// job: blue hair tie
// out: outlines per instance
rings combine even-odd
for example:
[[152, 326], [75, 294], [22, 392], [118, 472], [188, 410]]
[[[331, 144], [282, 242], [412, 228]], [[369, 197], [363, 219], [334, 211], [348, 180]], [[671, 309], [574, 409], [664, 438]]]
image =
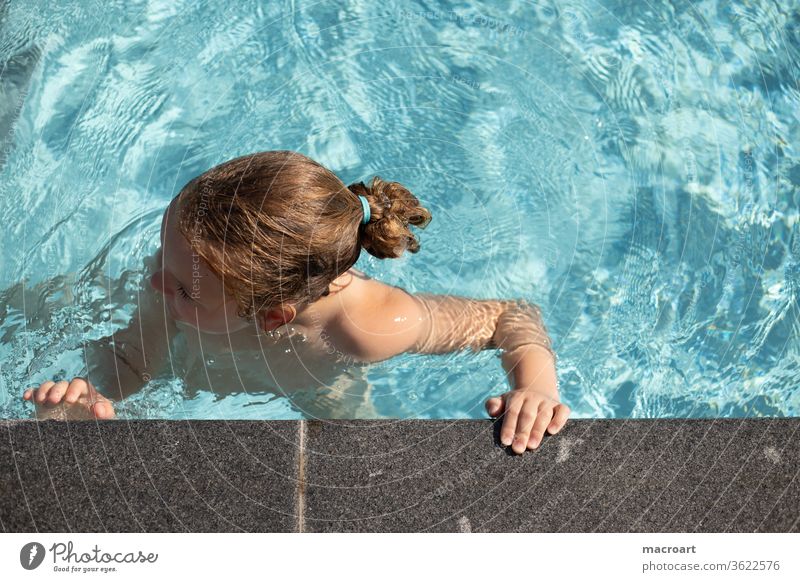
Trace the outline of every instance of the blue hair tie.
[[366, 224], [369, 222], [371, 214], [369, 205], [366, 197], [361, 195], [357, 195], [362, 205], [363, 217], [361, 221], [361, 225]]

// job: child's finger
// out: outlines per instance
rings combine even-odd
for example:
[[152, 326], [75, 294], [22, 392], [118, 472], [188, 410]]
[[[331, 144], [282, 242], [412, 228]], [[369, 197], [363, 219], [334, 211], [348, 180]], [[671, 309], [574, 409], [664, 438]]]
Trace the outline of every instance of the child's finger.
[[552, 420], [548, 426], [547, 431], [549, 434], [553, 435], [560, 431], [567, 419], [571, 411], [569, 407], [564, 404], [560, 404], [555, 409], [555, 413]]
[[75, 403], [81, 395], [88, 392], [88, 386], [85, 380], [81, 378], [74, 378], [70, 383], [65, 395], [66, 402], [71, 403]]
[[545, 431], [553, 416], [553, 409], [548, 406], [540, 406], [539, 412], [531, 432], [528, 444], [529, 448], [537, 448], [541, 442]]
[[113, 407], [111, 403], [106, 401], [97, 401], [92, 407], [92, 411], [95, 417], [99, 419], [110, 419], [114, 417], [114, 412]]
[[523, 406], [518, 416], [516, 430], [512, 448], [513, 451], [520, 454], [526, 450], [526, 446], [529, 441], [530, 434], [536, 420], [538, 404], [535, 400], [527, 400]]
[[51, 404], [56, 404], [60, 403], [69, 385], [67, 381], [61, 380], [63, 381], [56, 382], [54, 386], [49, 390], [47, 397], [47, 402]]
[[507, 397], [505, 404], [504, 421], [501, 430], [501, 443], [506, 446], [511, 445], [516, 429], [518, 416], [525, 398], [515, 397], [512, 395]]
[[36, 392], [35, 397], [35, 402], [40, 404], [44, 403], [46, 398], [49, 391], [56, 383], [52, 381], [46, 381], [40, 385]]
[[23, 394], [23, 399], [28, 400], [32, 397], [33, 393], [33, 392], [31, 389], [27, 389]]
[[83, 392], [82, 388], [78, 385], [70, 384], [70, 385], [66, 392], [64, 400], [71, 404], [75, 403], [79, 398]]
[[497, 416], [502, 412], [503, 408], [503, 399], [500, 397], [492, 397], [487, 400], [485, 404], [488, 413], [492, 416]]

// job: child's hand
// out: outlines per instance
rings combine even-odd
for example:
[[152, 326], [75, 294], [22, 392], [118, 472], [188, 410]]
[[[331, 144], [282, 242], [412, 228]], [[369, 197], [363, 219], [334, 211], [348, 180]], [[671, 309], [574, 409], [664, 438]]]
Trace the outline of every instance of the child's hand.
[[511, 445], [514, 452], [521, 454], [528, 448], [534, 449], [538, 447], [544, 435], [545, 430], [552, 435], [556, 434], [564, 425], [570, 413], [570, 408], [549, 394], [532, 389], [520, 389], [510, 391], [499, 397], [490, 398], [486, 402], [486, 407], [489, 414], [494, 417], [505, 413], [500, 439], [503, 445]]
[[38, 389], [29, 389], [24, 392], [23, 399], [31, 401], [36, 405], [36, 414], [39, 419], [55, 418], [76, 420], [93, 419], [113, 419], [115, 415], [112, 402], [97, 391], [95, 387], [87, 380], [83, 378], [77, 377], [69, 382], [65, 380], [57, 382], [49, 381], [42, 383]]

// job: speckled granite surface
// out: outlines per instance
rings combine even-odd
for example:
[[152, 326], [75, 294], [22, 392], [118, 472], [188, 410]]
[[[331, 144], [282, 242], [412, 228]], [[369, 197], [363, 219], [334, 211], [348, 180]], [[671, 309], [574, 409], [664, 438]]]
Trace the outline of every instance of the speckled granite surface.
[[571, 420], [559, 436], [546, 438], [539, 450], [518, 457], [498, 445], [499, 424], [489, 420], [273, 421], [69, 421], [0, 421], [0, 525], [5, 532], [102, 531], [460, 531], [525, 532], [548, 531], [693, 531], [800, 532], [800, 419], [663, 420]]

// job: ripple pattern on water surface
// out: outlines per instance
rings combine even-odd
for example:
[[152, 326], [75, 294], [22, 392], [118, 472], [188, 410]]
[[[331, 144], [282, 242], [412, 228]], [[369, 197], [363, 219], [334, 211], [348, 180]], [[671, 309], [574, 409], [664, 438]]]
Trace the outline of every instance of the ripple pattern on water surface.
[[[608, 0], [590, 3], [290, 3], [109, 3], [99, 12], [86, 3], [0, 2], [0, 213], [6, 227], [0, 260], [0, 417], [30, 416], [19, 397], [25, 387], [56, 376], [75, 376], [83, 367], [81, 344], [127, 323], [144, 273], [142, 260], [156, 249], [161, 212], [186, 181], [222, 160], [267, 149], [295, 149], [327, 165], [347, 184], [377, 175], [406, 185], [434, 214], [417, 254], [386, 262], [363, 254], [358, 265], [372, 276], [415, 292], [449, 293], [485, 299], [523, 297], [540, 305], [556, 351], [563, 398], [578, 416], [628, 417], [797, 415], [800, 411], [800, 344], [798, 337], [800, 133], [800, 2], [621, 2]], [[508, 388], [498, 358], [488, 353], [435, 356], [403, 355], [368, 371], [377, 413], [432, 418], [484, 418], [483, 399]], [[189, 399], [178, 379], [160, 378], [120, 408], [123, 417], [292, 418], [298, 414], [285, 399], [254, 391], [218, 399], [211, 392]]]

